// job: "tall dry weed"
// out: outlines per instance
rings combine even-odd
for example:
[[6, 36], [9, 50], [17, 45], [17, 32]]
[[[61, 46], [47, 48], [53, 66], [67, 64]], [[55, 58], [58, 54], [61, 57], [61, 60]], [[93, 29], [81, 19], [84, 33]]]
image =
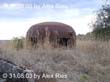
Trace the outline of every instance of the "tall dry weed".
[[[41, 47], [36, 49], [27, 49], [25, 48], [18, 51], [13, 49], [2, 49], [2, 47], [1, 46], [0, 57], [1, 57], [9, 60], [14, 62], [16, 64], [20, 66], [24, 66], [26, 68], [31, 69], [37, 72], [39, 71], [42, 72], [46, 72], [50, 74], [60, 73], [63, 74], [67, 74], [68, 78], [64, 79], [57, 79], [57, 82], [109, 82], [110, 80], [110, 46], [110, 42], [93, 41], [89, 40], [85, 41], [81, 40], [77, 40], [77, 44], [75, 49], [71, 49], [53, 48], [49, 48], [47, 44], [45, 49]], [[49, 80], [52, 82], [55, 82], [53, 81]], [[41, 80], [40, 82], [42, 82]]]

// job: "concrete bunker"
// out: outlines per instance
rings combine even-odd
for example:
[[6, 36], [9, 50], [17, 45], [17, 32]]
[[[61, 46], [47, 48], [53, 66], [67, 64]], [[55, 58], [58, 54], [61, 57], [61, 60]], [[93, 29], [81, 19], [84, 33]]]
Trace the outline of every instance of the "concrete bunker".
[[42, 22], [44, 23], [39, 23], [31, 26], [27, 32], [26, 37], [27, 42], [30, 43], [31, 46], [35, 46], [36, 45], [40, 42], [42, 44], [44, 44], [46, 40], [48, 40], [50, 44], [48, 45], [52, 45], [54, 47], [74, 47], [76, 43], [76, 34], [74, 30], [71, 26], [61, 23], [57, 22]]

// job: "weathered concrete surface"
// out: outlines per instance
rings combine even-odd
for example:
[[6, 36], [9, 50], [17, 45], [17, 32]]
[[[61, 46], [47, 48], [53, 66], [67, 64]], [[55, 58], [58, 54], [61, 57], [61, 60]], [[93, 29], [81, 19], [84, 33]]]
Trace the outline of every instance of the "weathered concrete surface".
[[54, 45], [52, 46], [61, 46], [66, 47], [64, 46], [68, 47], [72, 47], [75, 46], [76, 42], [76, 34], [74, 30], [71, 26], [61, 23], [57, 22], [42, 22], [44, 23], [39, 23], [31, 26], [29, 30], [28, 29], [26, 37], [27, 41], [31, 43], [31, 45], [34, 45], [40, 42], [41, 43], [43, 44], [45, 41], [47, 37], [48, 39], [48, 41], [52, 44]]

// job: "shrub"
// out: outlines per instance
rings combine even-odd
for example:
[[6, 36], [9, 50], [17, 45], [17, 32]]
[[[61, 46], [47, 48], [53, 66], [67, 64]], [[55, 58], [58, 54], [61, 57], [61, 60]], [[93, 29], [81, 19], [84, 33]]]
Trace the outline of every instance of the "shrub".
[[13, 47], [17, 50], [22, 49], [24, 46], [24, 38], [23, 37], [17, 38], [19, 37], [16, 37], [12, 39], [12, 43]]

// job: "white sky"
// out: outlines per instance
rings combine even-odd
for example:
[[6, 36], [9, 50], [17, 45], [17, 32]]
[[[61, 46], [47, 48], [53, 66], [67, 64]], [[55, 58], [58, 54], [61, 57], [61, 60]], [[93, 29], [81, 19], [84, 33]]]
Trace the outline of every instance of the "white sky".
[[[40, 19], [28, 19], [24, 21], [4, 21], [0, 22], [0, 39], [13, 39], [11, 38], [16, 37], [25, 36], [27, 31], [30, 27], [32, 25], [40, 22], [51, 21], [51, 20], [46, 19], [42, 18]], [[89, 22], [90, 24], [93, 19], [94, 19], [94, 15], [86, 15], [88, 16], [83, 16], [78, 18], [63, 20], [54, 20], [56, 21], [64, 23], [69, 25], [73, 27], [77, 34], [86, 34], [86, 33], [91, 31], [93, 29], [90, 29]]]
[[[32, 25], [40, 22], [51, 21], [61, 22], [69, 25], [73, 27], [76, 32], [76, 34], [86, 34], [86, 33], [91, 31], [92, 30], [89, 25], [89, 23], [91, 23], [95, 18], [95, 13], [93, 12], [97, 10], [97, 6], [96, 8], [94, 7], [84, 6], [84, 8], [78, 7], [72, 7], [64, 6], [64, 5], [62, 6], [66, 8], [57, 9], [59, 8], [57, 8], [43, 7], [39, 9], [33, 8], [23, 8], [22, 4], [9, 4], [5, 3], [5, 4], [0, 5], [0, 19], [1, 17], [0, 22], [0, 40], [13, 39], [11, 38], [16, 37], [25, 36], [27, 31]], [[100, 8], [100, 5], [99, 6]]]

